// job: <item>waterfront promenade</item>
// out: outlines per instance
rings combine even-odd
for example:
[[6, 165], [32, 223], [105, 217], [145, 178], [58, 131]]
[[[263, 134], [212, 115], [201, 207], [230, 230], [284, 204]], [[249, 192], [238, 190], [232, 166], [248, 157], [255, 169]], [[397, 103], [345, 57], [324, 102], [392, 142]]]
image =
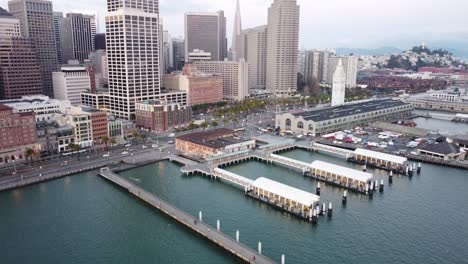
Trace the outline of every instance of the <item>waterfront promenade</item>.
[[275, 262], [264, 256], [256, 252], [244, 245], [236, 241], [205, 223], [200, 221], [161, 199], [128, 181], [109, 171], [102, 170], [99, 175], [105, 179], [115, 184], [126, 191], [172, 218], [202, 236], [244, 261], [248, 263], [275, 263]]

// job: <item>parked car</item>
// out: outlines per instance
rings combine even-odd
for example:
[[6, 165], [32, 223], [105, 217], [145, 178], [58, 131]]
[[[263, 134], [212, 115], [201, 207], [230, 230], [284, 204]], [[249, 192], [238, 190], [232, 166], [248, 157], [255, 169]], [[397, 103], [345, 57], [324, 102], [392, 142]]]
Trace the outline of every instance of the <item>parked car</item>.
[[121, 155], [128, 155], [130, 153], [126, 151], [121, 153], [123, 154]]

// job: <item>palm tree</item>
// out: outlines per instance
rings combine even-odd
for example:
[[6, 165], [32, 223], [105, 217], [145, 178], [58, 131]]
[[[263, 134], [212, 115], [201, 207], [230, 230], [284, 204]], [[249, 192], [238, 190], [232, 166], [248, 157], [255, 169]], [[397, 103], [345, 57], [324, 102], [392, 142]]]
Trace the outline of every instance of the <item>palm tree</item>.
[[197, 126], [194, 122], [193, 122], [189, 124], [188, 129], [192, 131], [193, 132], [195, 128], [196, 130]]
[[223, 118], [222, 121], [224, 125], [225, 128], [227, 126], [225, 125], [229, 122], [227, 118]]
[[105, 144], [105, 148], [106, 150], [108, 149], [108, 145], [110, 141], [110, 138], [107, 136], [103, 136], [102, 138], [101, 136], [101, 141]]
[[41, 155], [39, 151], [34, 151], [33, 149], [32, 157], [35, 158], [36, 162], [40, 157]]
[[111, 138], [109, 143], [110, 143], [111, 146], [116, 144], [117, 142], [115, 138]]
[[71, 143], [70, 142], [69, 147], [72, 151], [73, 152], [77, 152], [78, 156], [77, 154], [77, 159], [80, 160], [80, 154], [81, 146], [78, 144]]
[[214, 119], [211, 123], [211, 125], [214, 129], [215, 128], [220, 124], [216, 121]]

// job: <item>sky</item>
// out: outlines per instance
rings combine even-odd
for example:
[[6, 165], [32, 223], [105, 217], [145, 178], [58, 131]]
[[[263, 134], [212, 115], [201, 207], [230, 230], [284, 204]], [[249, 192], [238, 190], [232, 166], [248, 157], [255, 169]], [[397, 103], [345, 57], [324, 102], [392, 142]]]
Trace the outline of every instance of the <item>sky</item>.
[[[351, 48], [363, 48], [396, 47], [402, 49], [406, 49], [425, 41], [429, 47], [434, 46], [438, 47], [468, 49], [468, 0], [325, 0], [297, 0], [301, 8], [300, 29], [300, 47], [308, 49], [336, 48], [340, 47]], [[210, 11], [224, 10], [227, 18], [227, 37], [231, 39], [235, 6], [235, 0], [160, 0], [160, 8], [164, 26], [173, 37], [183, 36], [184, 11]], [[240, 0], [243, 29], [266, 24], [268, 8], [274, 0]], [[106, 0], [53, 0], [54, 10], [68, 12], [74, 10], [97, 10], [100, 17], [100, 31], [104, 31], [103, 22], [106, 10]], [[7, 8], [7, 0], [0, 0], [0, 6]]]

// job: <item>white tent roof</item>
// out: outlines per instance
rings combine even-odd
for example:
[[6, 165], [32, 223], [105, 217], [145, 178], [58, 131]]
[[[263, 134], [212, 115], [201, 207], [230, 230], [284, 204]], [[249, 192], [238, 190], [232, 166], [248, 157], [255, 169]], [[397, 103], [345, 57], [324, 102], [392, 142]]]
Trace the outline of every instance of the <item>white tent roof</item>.
[[316, 203], [320, 201], [320, 197], [311, 193], [306, 192], [292, 187], [263, 177], [259, 178], [253, 182], [252, 187], [256, 187], [269, 192], [294, 201], [298, 203], [302, 204], [306, 206], [312, 206]]
[[354, 154], [361, 155], [365, 156], [379, 159], [395, 163], [403, 165], [403, 164], [407, 162], [407, 158], [402, 157], [388, 154], [364, 149], [362, 149], [359, 148], [354, 151]]
[[365, 182], [369, 181], [373, 178], [373, 174], [363, 172], [345, 167], [344, 167], [321, 161], [314, 161], [311, 165], [312, 168], [333, 173], [341, 176], [360, 181]]

